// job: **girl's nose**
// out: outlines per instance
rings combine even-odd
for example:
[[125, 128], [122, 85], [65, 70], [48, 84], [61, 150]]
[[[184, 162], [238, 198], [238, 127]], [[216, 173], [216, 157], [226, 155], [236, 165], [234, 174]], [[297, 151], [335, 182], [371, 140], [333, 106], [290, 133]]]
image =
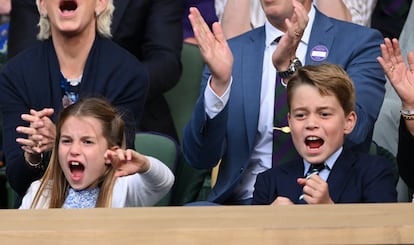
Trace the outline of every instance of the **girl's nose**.
[[70, 148], [70, 153], [73, 154], [79, 154], [80, 152], [80, 144], [75, 142], [73, 142]]

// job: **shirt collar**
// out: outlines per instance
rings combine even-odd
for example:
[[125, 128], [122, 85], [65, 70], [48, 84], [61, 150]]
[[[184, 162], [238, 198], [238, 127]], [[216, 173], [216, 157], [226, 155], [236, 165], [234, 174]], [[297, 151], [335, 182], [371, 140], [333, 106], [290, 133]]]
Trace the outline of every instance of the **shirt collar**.
[[[328, 170], [331, 170], [333, 167], [336, 161], [339, 157], [343, 150], [343, 147], [340, 147], [337, 151], [332, 154], [326, 161], [325, 159], [325, 165], [327, 166]], [[310, 165], [311, 164], [304, 159], [303, 158], [305, 172], [306, 171], [309, 169]]]

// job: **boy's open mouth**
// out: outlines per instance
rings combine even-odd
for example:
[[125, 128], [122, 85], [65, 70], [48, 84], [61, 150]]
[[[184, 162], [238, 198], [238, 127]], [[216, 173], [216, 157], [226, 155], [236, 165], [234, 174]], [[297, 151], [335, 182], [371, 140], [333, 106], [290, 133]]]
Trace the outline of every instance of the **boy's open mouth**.
[[311, 148], [317, 148], [321, 147], [324, 143], [324, 140], [316, 136], [308, 136], [310, 137], [306, 137], [305, 142], [306, 145]]

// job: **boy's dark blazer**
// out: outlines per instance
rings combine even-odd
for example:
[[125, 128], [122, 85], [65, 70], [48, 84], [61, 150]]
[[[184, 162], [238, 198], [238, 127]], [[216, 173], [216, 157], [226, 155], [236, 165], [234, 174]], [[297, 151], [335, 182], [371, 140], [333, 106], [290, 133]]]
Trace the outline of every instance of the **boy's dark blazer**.
[[[334, 203], [370, 203], [397, 202], [396, 180], [394, 170], [391, 162], [384, 158], [379, 156], [353, 152], [349, 150], [344, 149], [331, 170], [327, 180], [330, 196]], [[298, 199], [303, 192], [302, 187], [296, 182], [297, 178], [303, 177], [304, 173], [304, 165], [302, 159], [298, 159], [268, 170], [258, 175], [255, 186], [253, 198], [253, 204], [260, 205], [270, 204], [279, 196], [288, 197], [294, 204], [301, 204], [306, 203]]]

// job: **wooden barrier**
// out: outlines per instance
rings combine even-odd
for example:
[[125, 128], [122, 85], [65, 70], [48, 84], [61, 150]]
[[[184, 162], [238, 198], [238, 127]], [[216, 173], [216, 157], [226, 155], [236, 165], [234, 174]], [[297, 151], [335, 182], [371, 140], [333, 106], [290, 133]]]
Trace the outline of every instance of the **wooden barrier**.
[[66, 210], [62, 209], [46, 210], [0, 210], [0, 244], [7, 244], [133, 244], [207, 244], [211, 245], [220, 244], [356, 244], [394, 244], [409, 243], [414, 244], [414, 203], [395, 203], [393, 204], [349, 204], [327, 205], [265, 206], [174, 207], [129, 208], [119, 209], [100, 209]]

